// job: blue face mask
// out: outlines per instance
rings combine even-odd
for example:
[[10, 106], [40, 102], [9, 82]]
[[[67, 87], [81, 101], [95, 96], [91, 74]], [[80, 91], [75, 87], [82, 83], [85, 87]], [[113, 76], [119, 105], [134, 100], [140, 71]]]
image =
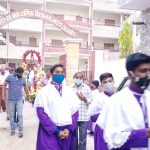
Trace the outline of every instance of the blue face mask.
[[61, 84], [62, 83], [64, 79], [64, 75], [62, 74], [54, 74], [52, 78], [54, 82], [58, 83], [56, 84]]

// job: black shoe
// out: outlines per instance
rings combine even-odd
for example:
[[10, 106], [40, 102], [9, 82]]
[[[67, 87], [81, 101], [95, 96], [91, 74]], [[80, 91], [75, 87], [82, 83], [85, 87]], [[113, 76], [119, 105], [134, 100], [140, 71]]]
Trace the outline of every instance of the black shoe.
[[23, 136], [23, 134], [19, 134], [19, 136], [17, 137], [22, 138]]
[[10, 135], [13, 136], [15, 135], [15, 132], [11, 132]]

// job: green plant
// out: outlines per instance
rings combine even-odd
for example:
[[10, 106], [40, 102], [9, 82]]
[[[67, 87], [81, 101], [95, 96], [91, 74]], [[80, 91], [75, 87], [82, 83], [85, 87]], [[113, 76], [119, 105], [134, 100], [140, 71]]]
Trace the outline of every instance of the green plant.
[[127, 21], [129, 20], [126, 20], [123, 25], [122, 29], [119, 36], [119, 41], [118, 39], [120, 49], [119, 53], [119, 57], [122, 58], [124, 58], [133, 53], [133, 43], [131, 31], [131, 24]]

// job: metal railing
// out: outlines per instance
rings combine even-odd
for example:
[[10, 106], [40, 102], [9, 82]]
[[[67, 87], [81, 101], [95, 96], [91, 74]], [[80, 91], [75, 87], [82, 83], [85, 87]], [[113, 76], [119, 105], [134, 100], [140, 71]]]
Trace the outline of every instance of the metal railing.
[[115, 46], [117, 47], [111, 47], [113, 48], [109, 47], [111, 48], [107, 48], [100, 46], [94, 46], [93, 49], [96, 50], [105, 50], [113, 52], [119, 52], [119, 47]]
[[101, 21], [97, 19], [95, 19], [94, 22], [95, 25], [110, 26], [114, 27], [112, 26], [116, 27], [120, 27], [121, 25], [121, 23], [119, 22], [115, 22], [117, 21], [110, 23], [112, 22], [108, 23], [105, 23], [105, 21]]
[[20, 46], [33, 47], [38, 47], [39, 45], [37, 43], [33, 44], [30, 43], [25, 41], [18, 41], [18, 40], [14, 43], [12, 44], [16, 46]]
[[44, 46], [47, 47], [62, 48], [64, 48], [63, 44], [58, 44], [48, 43], [44, 43]]

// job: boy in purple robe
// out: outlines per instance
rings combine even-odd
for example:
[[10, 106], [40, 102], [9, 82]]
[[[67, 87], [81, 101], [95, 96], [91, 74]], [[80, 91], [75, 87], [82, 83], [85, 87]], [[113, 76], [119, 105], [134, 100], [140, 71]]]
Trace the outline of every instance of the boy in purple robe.
[[[104, 92], [100, 93], [98, 90], [99, 89], [94, 89], [93, 83], [92, 86], [91, 84], [93, 90], [92, 91], [93, 100], [90, 106], [88, 111], [88, 115], [90, 119], [91, 122], [95, 123], [99, 115], [102, 110], [103, 106], [104, 108], [105, 103], [107, 103], [110, 96], [113, 95], [114, 91], [114, 79], [112, 74], [107, 72], [102, 74], [101, 74], [99, 78], [100, 80], [100, 82]], [[93, 130], [94, 132], [95, 125], [94, 123], [92, 128]], [[97, 82], [99, 83], [99, 81]], [[99, 86], [99, 84], [97, 85]]]
[[40, 90], [35, 100], [35, 104], [34, 105], [36, 109], [37, 114], [39, 121], [39, 127], [38, 131], [37, 140], [36, 150], [72, 150], [73, 143], [73, 139], [75, 135], [75, 129], [77, 124], [78, 114], [78, 110], [80, 102], [80, 101], [77, 96], [72, 89], [63, 84], [64, 76], [64, 69], [63, 65], [59, 64], [55, 64], [57, 65], [52, 66], [50, 70], [52, 75], [52, 82]]
[[126, 61], [126, 67], [128, 74], [128, 76], [131, 81], [130, 85], [119, 92], [113, 95], [109, 100], [110, 101], [104, 108], [100, 116], [97, 121], [97, 125], [95, 130], [96, 134], [96, 141], [99, 146], [95, 147], [95, 150], [149, 150], [150, 148], [149, 137], [150, 139], [150, 93], [147, 89], [150, 84], [150, 56], [140, 53], [135, 53], [130, 55], [129, 55]]

